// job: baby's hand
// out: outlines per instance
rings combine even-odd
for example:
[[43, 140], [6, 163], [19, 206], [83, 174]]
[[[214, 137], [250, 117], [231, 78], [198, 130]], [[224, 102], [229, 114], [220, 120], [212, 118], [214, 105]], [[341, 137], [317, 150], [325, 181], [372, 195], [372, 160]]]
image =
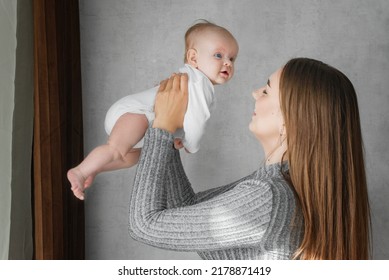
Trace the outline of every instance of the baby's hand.
[[179, 138], [175, 138], [174, 141], [174, 148], [178, 150], [184, 147], [181, 139]]
[[[184, 147], [184, 146], [181, 139], [179, 138], [175, 138], [174, 141], [174, 148], [178, 150]], [[185, 147], [185, 151], [188, 153], [191, 153], [186, 149]]]

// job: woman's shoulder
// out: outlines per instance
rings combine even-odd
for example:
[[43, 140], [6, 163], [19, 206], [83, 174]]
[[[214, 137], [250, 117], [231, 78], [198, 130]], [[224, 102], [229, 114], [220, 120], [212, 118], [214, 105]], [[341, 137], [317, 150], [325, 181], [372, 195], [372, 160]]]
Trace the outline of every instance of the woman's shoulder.
[[285, 178], [284, 174], [288, 172], [288, 167], [287, 163], [278, 163], [276, 164], [260, 166], [258, 169], [247, 176], [241, 179], [241, 181], [250, 181], [254, 187], [256, 184], [257, 186], [268, 187], [275, 185], [276, 186], [282, 186], [289, 185]]
[[283, 170], [287, 170], [287, 165], [283, 164], [276, 165], [270, 166], [265, 166], [260, 168], [248, 176], [244, 177], [236, 186], [236, 191], [240, 191], [244, 190], [256, 193], [256, 195], [264, 196], [268, 196], [275, 197], [275, 201], [290, 200], [294, 200], [294, 194], [292, 189], [290, 185], [284, 176]]

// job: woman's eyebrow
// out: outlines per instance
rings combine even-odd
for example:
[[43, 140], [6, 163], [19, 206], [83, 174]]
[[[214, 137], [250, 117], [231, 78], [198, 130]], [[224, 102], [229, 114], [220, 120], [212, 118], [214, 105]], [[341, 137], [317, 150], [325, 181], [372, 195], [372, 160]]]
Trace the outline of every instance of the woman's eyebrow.
[[268, 78], [267, 84], [270, 88], [271, 87], [270, 82], [270, 80]]

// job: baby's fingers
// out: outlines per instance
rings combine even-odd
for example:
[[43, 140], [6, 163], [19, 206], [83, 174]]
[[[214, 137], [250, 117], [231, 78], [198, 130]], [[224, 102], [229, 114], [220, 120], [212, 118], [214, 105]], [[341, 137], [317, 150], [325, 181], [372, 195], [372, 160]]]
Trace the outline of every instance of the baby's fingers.
[[184, 146], [181, 139], [177, 138], [175, 139], [174, 140], [174, 145], [175, 149], [179, 150], [180, 149], [184, 147]]

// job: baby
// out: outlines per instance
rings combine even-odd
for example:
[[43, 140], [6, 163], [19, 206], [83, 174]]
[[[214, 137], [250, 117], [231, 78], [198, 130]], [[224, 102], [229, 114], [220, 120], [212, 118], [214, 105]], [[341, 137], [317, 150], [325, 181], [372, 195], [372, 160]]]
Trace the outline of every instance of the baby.
[[[238, 43], [231, 33], [224, 28], [212, 23], [205, 21], [191, 26], [185, 34], [185, 65], [178, 70], [189, 75], [188, 90], [189, 98], [187, 111], [184, 118], [183, 129], [176, 132], [174, 136], [185, 148], [190, 154], [199, 151], [200, 141], [214, 104], [214, 85], [224, 84], [232, 78], [234, 73], [234, 63], [238, 53]], [[105, 128], [109, 138], [106, 144], [96, 148], [77, 166], [68, 171], [67, 176], [71, 184], [71, 188], [75, 196], [80, 199], [84, 200], [84, 189], [90, 186], [95, 176], [100, 172], [114, 170], [134, 166], [138, 161], [144, 135], [150, 123], [155, 118], [153, 109], [155, 97], [158, 86], [143, 92], [124, 97], [111, 106], [107, 113], [105, 124]]]

